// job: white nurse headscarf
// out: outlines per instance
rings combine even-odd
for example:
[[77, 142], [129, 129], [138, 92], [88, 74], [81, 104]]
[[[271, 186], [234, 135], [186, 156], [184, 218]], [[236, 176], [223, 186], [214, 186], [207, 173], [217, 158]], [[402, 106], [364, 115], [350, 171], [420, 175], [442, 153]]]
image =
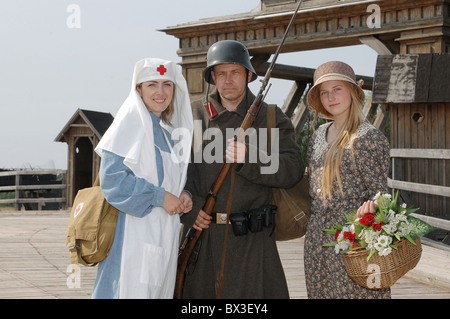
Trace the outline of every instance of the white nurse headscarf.
[[181, 187], [184, 185], [187, 166], [189, 159], [193, 130], [193, 120], [189, 95], [186, 82], [180, 70], [174, 62], [156, 58], [147, 58], [137, 62], [134, 69], [130, 93], [118, 112], [113, 122], [102, 138], [95, 150], [101, 156], [104, 149], [125, 158], [124, 164], [130, 168], [136, 176], [146, 179], [157, 186], [157, 179], [154, 141], [153, 134], [153, 124], [149, 112], [136, 89], [136, 85], [147, 81], [161, 79], [170, 80], [175, 84], [174, 107], [174, 112], [170, 120], [171, 126], [167, 125], [160, 121], [160, 125], [164, 127], [171, 135], [175, 143], [172, 160], [182, 163], [184, 175]]

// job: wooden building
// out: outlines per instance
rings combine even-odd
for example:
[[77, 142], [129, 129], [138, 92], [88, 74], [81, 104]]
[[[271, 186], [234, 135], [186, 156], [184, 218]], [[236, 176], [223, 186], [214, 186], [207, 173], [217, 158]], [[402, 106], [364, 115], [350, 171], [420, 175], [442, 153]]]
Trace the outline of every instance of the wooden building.
[[94, 150], [101, 138], [113, 121], [113, 117], [110, 113], [106, 113], [87, 110], [82, 109], [78, 109], [71, 118], [56, 138], [55, 141], [60, 142], [64, 142], [68, 144], [67, 186], [67, 206], [71, 207], [78, 190], [88, 187], [92, 185], [99, 170], [100, 164], [100, 158]]
[[[420, 62], [414, 67], [418, 75], [426, 71], [431, 78], [445, 66], [448, 70], [448, 54], [450, 50], [450, 0], [392, 0], [388, 1], [372, 0], [304, 0], [283, 47], [282, 53], [365, 44], [375, 50], [380, 56], [377, 66], [378, 83], [383, 83], [382, 74], [387, 78], [399, 72], [394, 66], [406, 67], [408, 58]], [[428, 94], [428, 99], [391, 100], [383, 96], [382, 87], [375, 87], [373, 93], [376, 100], [369, 101], [364, 111], [368, 115], [377, 114], [374, 124], [380, 127], [390, 122], [392, 157], [401, 157], [393, 167], [397, 167], [395, 178], [408, 183], [415, 182], [421, 184], [412, 188], [408, 185], [400, 186], [394, 182], [396, 188], [403, 187], [406, 191], [416, 193], [421, 190], [433, 189], [433, 194], [412, 194], [402, 191], [423, 213], [450, 219], [450, 153], [450, 100], [448, 96], [450, 85], [449, 74], [440, 72], [440, 79], [432, 84], [422, 76], [415, 89], [414, 97]], [[298, 0], [262, 0], [257, 8], [249, 12], [221, 17], [212, 17], [168, 27], [160, 31], [179, 39], [178, 55], [182, 58], [181, 66], [193, 100], [202, 97], [206, 90], [206, 84], [202, 77], [202, 71], [206, 65], [206, 54], [209, 47], [217, 41], [230, 39], [242, 42], [249, 50], [254, 68], [260, 76], [264, 76], [270, 57], [275, 51], [298, 4]], [[282, 108], [289, 116], [295, 113], [294, 124], [298, 132], [302, 127], [309, 112], [306, 106], [299, 101], [312, 82], [313, 71], [299, 66], [277, 65], [271, 76], [292, 81], [292, 89]], [[414, 158], [420, 152], [422, 159]], [[433, 101], [437, 93], [441, 98]], [[372, 88], [371, 81], [366, 88]], [[404, 62], [399, 65], [397, 58]]]
[[421, 208], [421, 212], [437, 217], [444, 218], [450, 218], [450, 54], [402, 54], [379, 56], [377, 65], [373, 97], [373, 102], [388, 105], [390, 111], [391, 129], [390, 133], [391, 140], [393, 161], [391, 187], [398, 187], [411, 191], [402, 193], [403, 199], [411, 204]]

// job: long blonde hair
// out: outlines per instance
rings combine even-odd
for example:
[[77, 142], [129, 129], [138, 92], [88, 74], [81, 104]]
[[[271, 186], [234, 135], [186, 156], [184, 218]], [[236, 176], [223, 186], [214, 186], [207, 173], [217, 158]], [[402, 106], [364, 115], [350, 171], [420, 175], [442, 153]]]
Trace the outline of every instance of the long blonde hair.
[[353, 157], [353, 138], [359, 127], [364, 121], [361, 107], [364, 101], [360, 99], [353, 84], [343, 81], [344, 84], [349, 88], [352, 100], [348, 117], [337, 137], [332, 143], [327, 153], [323, 169], [322, 184], [322, 199], [332, 198], [332, 191], [335, 180], [338, 184], [341, 195], [343, 191], [340, 173], [340, 168], [344, 151], [346, 146], [350, 145], [351, 156]]

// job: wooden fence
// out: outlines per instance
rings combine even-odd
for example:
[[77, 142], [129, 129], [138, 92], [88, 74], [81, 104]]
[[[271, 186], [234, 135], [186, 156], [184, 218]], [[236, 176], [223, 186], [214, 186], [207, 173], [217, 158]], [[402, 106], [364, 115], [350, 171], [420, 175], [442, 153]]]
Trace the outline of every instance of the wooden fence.
[[446, 149], [391, 149], [390, 154], [392, 161], [392, 173], [393, 179], [388, 179], [388, 186], [392, 188], [428, 194], [441, 196], [450, 197], [450, 187], [425, 184], [408, 182], [401, 181], [395, 180], [395, 158], [409, 158], [432, 159], [446, 160], [450, 159], [450, 150]]
[[[444, 186], [417, 183], [395, 180], [395, 158], [408, 159], [418, 159], [441, 160], [450, 160], [450, 149], [390, 149], [390, 155], [392, 162], [392, 179], [388, 178], [388, 185], [393, 191], [397, 190], [414, 192], [419, 193], [440, 196], [450, 198], [450, 187]], [[443, 230], [450, 231], [450, 217], [448, 211], [442, 211], [439, 215], [448, 217], [449, 219], [438, 218], [421, 214], [413, 214], [414, 216], [423, 220], [432, 226]], [[444, 183], [450, 183], [450, 181], [444, 180]]]
[[58, 209], [66, 209], [66, 170], [19, 170], [17, 171], [4, 171], [0, 172], [0, 193], [14, 193], [14, 198], [0, 199], [0, 204], [14, 204], [14, 210], [20, 210], [22, 206], [27, 210], [41, 210], [48, 203], [57, 203]]

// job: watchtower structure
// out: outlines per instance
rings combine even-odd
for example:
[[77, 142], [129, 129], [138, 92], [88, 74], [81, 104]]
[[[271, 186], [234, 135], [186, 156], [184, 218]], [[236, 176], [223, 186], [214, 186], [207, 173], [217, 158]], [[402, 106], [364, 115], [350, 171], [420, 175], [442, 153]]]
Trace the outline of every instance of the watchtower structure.
[[[450, 0], [392, 0], [388, 1], [372, 0], [304, 0], [283, 47], [282, 53], [366, 44], [379, 54], [374, 82], [367, 78], [365, 89], [373, 89], [373, 100], [369, 100], [364, 111], [369, 116], [377, 114], [374, 124], [380, 127], [390, 122], [390, 141], [392, 150], [405, 149], [424, 151], [437, 150], [430, 158], [410, 158], [400, 157], [395, 164], [395, 179], [410, 183], [419, 183], [424, 185], [420, 191], [425, 191], [429, 185], [438, 186], [439, 191], [432, 194], [418, 194], [417, 189], [403, 192], [412, 203], [421, 208], [422, 213], [446, 218], [450, 216], [450, 134], [450, 100], [448, 93], [440, 94], [438, 99], [429, 98], [436, 90], [425, 80], [425, 73], [439, 78], [437, 92], [450, 91], [448, 67], [450, 42]], [[209, 47], [217, 41], [228, 39], [240, 41], [249, 49], [253, 66], [259, 75], [265, 75], [269, 59], [275, 51], [298, 4], [298, 0], [261, 0], [259, 6], [250, 12], [226, 16], [209, 18], [168, 27], [162, 31], [179, 39], [178, 55], [182, 58], [181, 66], [193, 100], [202, 97], [206, 89], [206, 83], [203, 79], [202, 71], [206, 65], [206, 54]], [[298, 133], [301, 130], [309, 111], [304, 104], [299, 102], [312, 81], [313, 70], [298, 66], [276, 65], [271, 77], [293, 80], [293, 87], [282, 108], [289, 117], [296, 112], [293, 121]], [[399, 74], [393, 65], [402, 68], [407, 67], [409, 78], [415, 78], [415, 85], [408, 87], [415, 92], [397, 90], [395, 99], [387, 99], [389, 88], [375, 83], [388, 83], [395, 92], [396, 81], [391, 81], [391, 74]], [[417, 61], [411, 65], [407, 63], [408, 59]], [[415, 98], [427, 94], [427, 99]]]
[[99, 112], [81, 109], [78, 109], [73, 115], [55, 139], [56, 142], [64, 142], [68, 144], [67, 186], [67, 206], [71, 207], [78, 190], [92, 186], [100, 167], [100, 158], [94, 150], [101, 138], [113, 121], [113, 116], [109, 113]]

